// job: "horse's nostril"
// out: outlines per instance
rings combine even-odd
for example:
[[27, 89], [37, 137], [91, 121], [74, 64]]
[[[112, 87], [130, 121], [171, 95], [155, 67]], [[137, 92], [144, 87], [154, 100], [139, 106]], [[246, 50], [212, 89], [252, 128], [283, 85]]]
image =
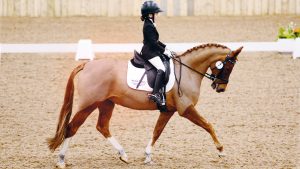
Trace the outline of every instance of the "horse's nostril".
[[212, 88], [215, 89], [216, 89], [217, 86], [216, 83], [213, 82], [211, 85]]

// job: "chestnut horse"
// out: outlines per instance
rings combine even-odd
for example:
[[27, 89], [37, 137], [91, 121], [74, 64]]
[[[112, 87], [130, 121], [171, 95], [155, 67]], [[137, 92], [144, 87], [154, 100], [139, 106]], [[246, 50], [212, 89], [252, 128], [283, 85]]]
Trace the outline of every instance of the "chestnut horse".
[[[112, 135], [109, 129], [109, 124], [115, 104], [138, 110], [156, 110], [157, 108], [155, 103], [149, 101], [147, 92], [135, 90], [128, 87], [126, 83], [127, 61], [110, 59], [102, 59], [78, 65], [72, 72], [67, 83], [63, 105], [60, 113], [55, 136], [48, 140], [49, 149], [53, 151], [62, 144], [59, 154], [58, 167], [65, 167], [65, 155], [71, 138], [77, 131], [91, 113], [98, 107], [99, 112], [99, 116], [96, 128], [112, 145], [118, 151], [121, 160], [127, 163], [128, 158], [123, 148]], [[170, 91], [166, 93], [167, 103], [167, 112], [161, 112], [158, 119], [151, 139], [146, 147], [145, 153], [146, 155], [145, 163], [151, 163], [151, 150], [166, 125], [176, 110], [179, 115], [186, 118], [192, 122], [206, 130], [211, 136], [218, 151], [220, 156], [223, 155], [223, 146], [219, 141], [211, 124], [201, 116], [195, 107], [199, 98], [201, 82], [204, 76], [210, 78], [213, 82], [212, 87], [218, 92], [225, 92], [229, 77], [242, 47], [233, 51], [226, 47], [218, 44], [204, 44], [188, 50], [182, 54], [173, 58], [175, 61], [175, 69], [174, 73], [177, 78], [177, 82]], [[74, 92], [74, 76], [81, 71], [78, 80], [79, 109], [70, 122]], [[211, 75], [206, 73], [209, 67], [211, 71]]]

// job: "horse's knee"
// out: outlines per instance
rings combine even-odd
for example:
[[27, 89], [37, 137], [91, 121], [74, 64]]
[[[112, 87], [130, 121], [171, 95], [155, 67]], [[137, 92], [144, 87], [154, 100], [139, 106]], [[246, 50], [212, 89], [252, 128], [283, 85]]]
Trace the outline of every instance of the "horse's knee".
[[111, 137], [111, 135], [108, 128], [100, 125], [97, 125], [96, 128], [105, 138], [110, 137]]

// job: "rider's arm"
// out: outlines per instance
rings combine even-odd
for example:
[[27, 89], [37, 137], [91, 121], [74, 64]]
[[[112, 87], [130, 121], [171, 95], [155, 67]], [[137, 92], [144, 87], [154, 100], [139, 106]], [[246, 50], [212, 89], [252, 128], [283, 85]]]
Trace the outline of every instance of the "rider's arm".
[[168, 49], [167, 49], [165, 44], [159, 41], [158, 40], [158, 44], [164, 48], [163, 54], [168, 56], [169, 58], [173, 57], [172, 54], [172, 52]]
[[161, 45], [160, 44], [158, 40], [156, 38], [155, 27], [154, 27], [150, 25], [149, 25], [145, 27], [144, 32], [145, 36], [147, 39], [147, 41], [152, 48], [155, 49], [159, 50], [162, 54], [165, 50], [165, 46]]
[[160, 41], [158, 41], [158, 44], [164, 48], [166, 47], [166, 45]]

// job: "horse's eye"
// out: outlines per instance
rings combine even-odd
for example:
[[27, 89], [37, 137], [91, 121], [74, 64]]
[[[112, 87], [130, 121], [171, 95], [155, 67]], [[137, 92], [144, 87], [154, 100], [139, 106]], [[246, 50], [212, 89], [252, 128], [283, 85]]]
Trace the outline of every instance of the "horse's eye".
[[219, 70], [223, 68], [224, 65], [223, 64], [221, 61], [217, 61], [215, 65], [218, 70], [219, 68]]

